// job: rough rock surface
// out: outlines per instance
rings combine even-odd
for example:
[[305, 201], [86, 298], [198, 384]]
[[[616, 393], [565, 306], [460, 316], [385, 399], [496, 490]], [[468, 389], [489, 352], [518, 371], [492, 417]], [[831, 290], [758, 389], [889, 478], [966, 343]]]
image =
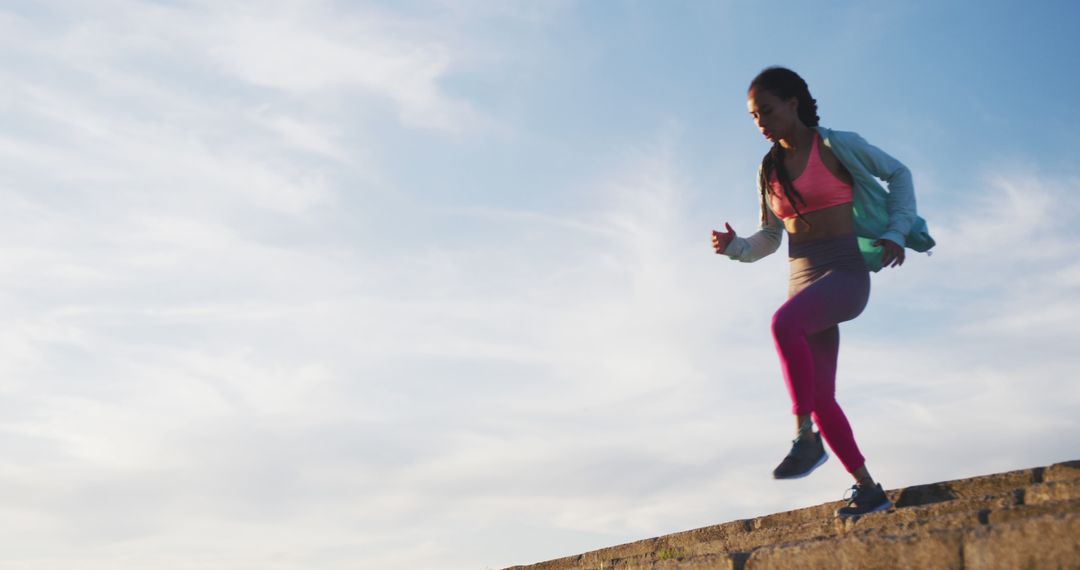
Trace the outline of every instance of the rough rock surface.
[[738, 520], [526, 566], [516, 566], [506, 570], [737, 570], [822, 568], [842, 569], [1080, 569], [1080, 459], [1047, 466], [887, 491], [895, 507], [887, 511], [845, 520], [834, 519], [833, 512], [843, 503], [837, 502], [750, 519]]

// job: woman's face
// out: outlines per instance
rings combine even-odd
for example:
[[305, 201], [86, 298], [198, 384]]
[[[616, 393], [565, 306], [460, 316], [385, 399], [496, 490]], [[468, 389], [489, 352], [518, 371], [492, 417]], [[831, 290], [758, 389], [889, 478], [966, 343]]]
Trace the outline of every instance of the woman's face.
[[795, 131], [799, 119], [797, 114], [798, 100], [794, 97], [785, 100], [766, 90], [760, 89], [751, 89], [748, 94], [748, 109], [757, 126], [768, 141], [775, 142], [781, 139], [789, 140]]

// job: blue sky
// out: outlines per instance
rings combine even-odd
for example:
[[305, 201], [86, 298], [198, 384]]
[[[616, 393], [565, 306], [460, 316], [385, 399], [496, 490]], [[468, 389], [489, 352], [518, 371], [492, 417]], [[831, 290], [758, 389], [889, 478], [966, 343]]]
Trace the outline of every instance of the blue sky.
[[747, 266], [713, 255], [708, 232], [727, 221], [744, 234], [757, 220], [754, 172], [767, 147], [745, 111], [745, 86], [763, 66], [785, 64], [807, 78], [825, 126], [858, 132], [912, 168], [921, 212], [939, 244], [934, 253], [875, 275], [867, 312], [844, 327], [838, 391], [873, 473], [889, 488], [1076, 459], [1080, 390], [1075, 381], [1080, 264], [1075, 257], [1080, 196], [1075, 30], [1080, 10], [1070, 2], [820, 2], [574, 2], [425, 1], [384, 3], [309, 1], [0, 2], [0, 305], [6, 324], [0, 335], [0, 528], [4, 568], [285, 568], [485, 569], [539, 561], [656, 535], [835, 500], [850, 483], [836, 460], [808, 479], [780, 484], [768, 478], [792, 434], [789, 408], [767, 327], [787, 288], [783, 254]]

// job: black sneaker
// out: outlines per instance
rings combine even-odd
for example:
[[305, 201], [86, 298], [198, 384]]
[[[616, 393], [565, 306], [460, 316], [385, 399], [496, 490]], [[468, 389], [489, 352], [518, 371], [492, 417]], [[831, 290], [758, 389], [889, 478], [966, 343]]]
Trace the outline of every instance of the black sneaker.
[[848, 506], [839, 508], [836, 512], [836, 516], [841, 517], [857, 516], [885, 510], [892, 508], [893, 504], [887, 497], [880, 484], [870, 487], [865, 487], [857, 484], [849, 490], [851, 494], [850, 498], [844, 497], [848, 502]]
[[799, 439], [794, 440], [791, 450], [782, 462], [773, 472], [773, 478], [778, 479], [793, 479], [805, 477], [821, 465], [828, 459], [828, 455], [825, 451], [820, 433], [814, 433], [810, 442]]

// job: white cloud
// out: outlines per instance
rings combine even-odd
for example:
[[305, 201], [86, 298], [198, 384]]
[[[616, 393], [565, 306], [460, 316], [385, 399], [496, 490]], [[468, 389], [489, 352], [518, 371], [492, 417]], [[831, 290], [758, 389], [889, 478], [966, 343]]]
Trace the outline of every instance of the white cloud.
[[[460, 63], [463, 51], [450, 44], [438, 24], [422, 24], [370, 9], [350, 9], [325, 3], [298, 2], [254, 7], [237, 4], [218, 11], [216, 4], [209, 15], [209, 26], [196, 36], [212, 58], [223, 65], [229, 74], [259, 86], [271, 87], [303, 96], [311, 92], [356, 89], [388, 99], [398, 110], [401, 120], [408, 125], [427, 128], [454, 130], [468, 129], [483, 119], [466, 101], [454, 99], [443, 91], [439, 82]], [[366, 105], [370, 101], [360, 97], [353, 104]]]
[[1073, 231], [1068, 220], [1080, 213], [1080, 201], [1076, 197], [1080, 180], [1067, 177], [1051, 178], [1030, 169], [1014, 170], [988, 175], [985, 184], [969, 194], [975, 197], [963, 208], [943, 217], [934, 230], [940, 244], [934, 258], [919, 263], [912, 289], [933, 288], [948, 293], [952, 306], [943, 308], [957, 317], [956, 334], [987, 339], [1049, 341], [1056, 345], [1069, 336], [1075, 318], [1080, 317], [1080, 304], [1073, 301], [1077, 298], [1076, 263], [1072, 258]]
[[[11, 238], [55, 265], [84, 268], [48, 297], [20, 310], [26, 326], [15, 328], [12, 367], [25, 381], [3, 384], [10, 402], [22, 402], [30, 415], [3, 423], [6, 435], [53, 449], [61, 470], [40, 485], [75, 489], [65, 499], [45, 504], [33, 494], [18, 508], [45, 515], [46, 527], [17, 530], [28, 550], [47, 543], [49, 534], [75, 535], [86, 522], [94, 493], [108, 493], [131, 524], [106, 517], [99, 530], [56, 559], [104, 560], [118, 541], [154, 550], [160, 562], [196, 542], [211, 556], [273, 563], [269, 555], [192, 533], [178, 527], [209, 525], [231, 535], [258, 519], [299, 526], [321, 512], [365, 537], [372, 561], [399, 542], [434, 536], [425, 561], [449, 555], [460, 538], [446, 521], [462, 516], [475, 522], [512, 514], [505, 505], [520, 505], [533, 524], [616, 533], [644, 532], [663, 512], [669, 521], [683, 504], [663, 499], [662, 482], [684, 464], [701, 465], [679, 448], [680, 434], [707, 441], [707, 427], [673, 418], [701, 412], [703, 403], [691, 403], [707, 383], [701, 347], [726, 342], [704, 338], [715, 328], [699, 315], [693, 295], [712, 288], [702, 267], [717, 267], [704, 234], [683, 227], [685, 189], [669, 150], [651, 147], [629, 153], [616, 177], [601, 176], [603, 205], [566, 225], [527, 215], [512, 218], [532, 220], [481, 249], [444, 241], [437, 252], [382, 259], [359, 252], [267, 245], [219, 215], [207, 219], [159, 211], [155, 199], [143, 198], [144, 215], [91, 220], [30, 199], [9, 213]], [[320, 544], [355, 545], [341, 532], [318, 538], [310, 529], [281, 544], [298, 564], [310, 564]], [[25, 451], [17, 459], [27, 471], [7, 474], [7, 483], [25, 489], [43, 461]], [[625, 493], [589, 498], [612, 484], [606, 474], [612, 461], [639, 473], [617, 486]], [[30, 215], [42, 216], [59, 234], [15, 237]], [[565, 228], [597, 228], [584, 248]], [[639, 512], [630, 505], [637, 492], [657, 497]], [[28, 276], [9, 263], [10, 284]], [[99, 224], [110, 219], [124, 223], [108, 230]], [[544, 470], [562, 473], [556, 486]], [[656, 439], [656, 424], [672, 427]], [[80, 234], [99, 236], [80, 244]]]

